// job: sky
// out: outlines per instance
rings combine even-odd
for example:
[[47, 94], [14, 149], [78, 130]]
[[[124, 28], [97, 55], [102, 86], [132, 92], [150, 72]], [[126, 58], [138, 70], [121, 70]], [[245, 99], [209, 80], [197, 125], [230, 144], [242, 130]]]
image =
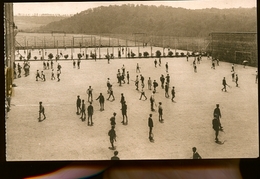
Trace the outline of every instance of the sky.
[[69, 14], [75, 14], [88, 9], [97, 7], [102, 6], [116, 5], [129, 4], [135, 4], [152, 5], [159, 6], [161, 5], [175, 7], [180, 7], [188, 9], [194, 9], [217, 8], [221, 9], [232, 8], [237, 8], [242, 7], [249, 8], [256, 7], [257, 0], [176, 0], [172, 1], [112, 1], [78, 2], [44, 2], [24, 3], [20, 3], [14, 2], [14, 15], [23, 14], [28, 14], [32, 15], [37, 13], [38, 14], [58, 14], [62, 15]]

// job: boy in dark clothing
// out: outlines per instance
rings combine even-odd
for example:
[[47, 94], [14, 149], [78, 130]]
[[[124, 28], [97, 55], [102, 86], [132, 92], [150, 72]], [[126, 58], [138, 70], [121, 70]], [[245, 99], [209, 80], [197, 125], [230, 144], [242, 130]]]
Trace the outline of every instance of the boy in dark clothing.
[[91, 101], [87, 109], [88, 113], [88, 125], [91, 126], [94, 124], [92, 120], [92, 118], [94, 111]]
[[86, 117], [86, 113], [85, 112], [86, 109], [85, 104], [83, 99], [82, 102], [81, 113], [81, 117], [82, 121], [85, 121]]
[[173, 103], [175, 101], [173, 100], [175, 97], [175, 87], [173, 85], [171, 93], [172, 95], [172, 99], [171, 99]]
[[166, 81], [165, 88], [165, 97], [168, 98], [169, 98], [169, 92], [168, 94], [169, 88], [168, 83]]
[[118, 156], [116, 155], [118, 155], [118, 151], [114, 151], [114, 156], [110, 158], [112, 159], [110, 160], [120, 160]]
[[114, 112], [112, 117], [110, 118], [110, 122], [111, 126], [115, 126], [116, 124], [115, 119], [116, 113]]
[[76, 114], [79, 115], [81, 110], [80, 105], [81, 107], [81, 100], [79, 95], [78, 94], [76, 104], [77, 110]]
[[214, 118], [212, 121], [213, 128], [215, 131], [215, 141], [216, 143], [219, 142], [218, 137], [219, 132], [220, 128], [220, 124], [219, 121], [215, 115]]
[[160, 78], [161, 83], [161, 87], [164, 88], [164, 84], [165, 80], [163, 73]]
[[163, 123], [163, 118], [162, 120], [163, 111], [162, 104], [163, 103], [159, 102], [158, 110], [159, 116], [159, 122]]
[[166, 71], [168, 74], [168, 62], [166, 62], [165, 68], [166, 66]]
[[41, 122], [42, 121], [41, 119], [41, 115], [42, 113], [44, 117], [43, 120], [46, 119], [44, 107], [43, 108], [42, 102], [39, 102], [39, 116], [38, 121]]
[[157, 84], [156, 80], [154, 80], [153, 85], [154, 90], [156, 93], [156, 87], [158, 86], [158, 82]]
[[40, 76], [39, 70], [37, 70], [36, 75], [36, 81], [38, 81], [38, 78], [42, 78]]
[[110, 148], [108, 149], [115, 150], [114, 143], [115, 140], [116, 142], [116, 133], [114, 129], [115, 129], [115, 126], [112, 126], [108, 133], [110, 141], [112, 147], [108, 147]]
[[153, 125], [152, 114], [149, 114], [148, 122], [149, 132], [149, 138], [150, 142], [153, 142], [154, 140], [152, 134]]
[[225, 78], [225, 76], [222, 81], [223, 88], [221, 90], [223, 91], [224, 89], [226, 93], [227, 92], [226, 88], [227, 84]]
[[106, 99], [109, 100], [112, 95], [113, 98], [113, 102], [115, 99], [115, 98], [113, 94], [113, 91], [112, 86], [111, 84], [109, 90], [110, 94], [109, 92], [109, 97]]
[[[122, 110], [121, 108], [122, 112], [123, 120], [121, 123], [123, 123], [125, 125], [129, 124], [128, 123], [127, 111], [127, 107], [126, 102], [125, 100], [122, 105]], [[125, 122], [124, 118], [125, 119], [126, 116], [126, 122]]]
[[194, 147], [192, 148], [193, 154], [193, 159], [202, 159], [198, 152], [195, 150], [197, 150], [196, 147]]
[[101, 92], [99, 96], [96, 100], [99, 100], [100, 106], [100, 111], [103, 111], [104, 109], [104, 97]]
[[129, 71], [127, 71], [127, 84], [129, 84], [129, 77], [130, 79]]
[[144, 96], [146, 101], [147, 99], [147, 98], [144, 91], [143, 92], [143, 88], [142, 87], [141, 95], [139, 99], [140, 101], [143, 95]]
[[220, 130], [223, 130], [223, 128], [220, 121], [221, 116], [221, 112], [219, 106], [219, 104], [216, 104], [216, 108], [215, 108], [213, 113], [213, 117], [216, 117], [219, 122], [220, 128]]
[[[90, 85], [87, 91], [88, 97], [88, 101], [91, 102], [93, 101], [93, 97], [92, 92], [93, 90]], [[91, 101], [90, 99], [91, 97]]]

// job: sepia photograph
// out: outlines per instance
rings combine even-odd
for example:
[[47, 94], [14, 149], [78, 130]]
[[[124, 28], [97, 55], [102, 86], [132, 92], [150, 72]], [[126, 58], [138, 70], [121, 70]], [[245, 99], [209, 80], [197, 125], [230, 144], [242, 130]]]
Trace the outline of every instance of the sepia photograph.
[[4, 3], [4, 51], [5, 97], [6, 161], [60, 161], [141, 160], [214, 159], [259, 158], [258, 67], [257, 28], [257, 4], [255, 0], [198, 0], [196, 1], [141, 1], [53, 2], [22, 2]]

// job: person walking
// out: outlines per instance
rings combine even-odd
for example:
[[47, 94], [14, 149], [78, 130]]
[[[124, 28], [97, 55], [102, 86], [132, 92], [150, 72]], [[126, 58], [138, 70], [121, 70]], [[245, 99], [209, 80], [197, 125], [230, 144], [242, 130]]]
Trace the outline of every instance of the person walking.
[[238, 74], [236, 74], [235, 83], [236, 81], [236, 87], [238, 87]]
[[224, 76], [222, 82], [223, 88], [221, 90], [223, 91], [224, 89], [226, 93], [227, 92], [226, 87], [227, 85], [225, 77]]
[[147, 99], [147, 98], [143, 89], [142, 87], [141, 94], [141, 95], [139, 99], [140, 101], [142, 98], [142, 96], [144, 96], [146, 101]]
[[161, 84], [162, 89], [164, 89], [164, 85], [165, 79], [163, 73], [160, 78]]
[[[93, 95], [92, 92], [93, 90], [90, 85], [89, 88], [87, 90], [88, 98], [88, 102], [92, 102], [93, 100]], [[91, 97], [91, 101], [90, 99]]]
[[104, 97], [101, 92], [99, 96], [96, 100], [99, 100], [100, 106], [100, 111], [103, 111], [104, 109], [104, 100], [105, 102]]
[[[127, 111], [127, 107], [126, 102], [125, 100], [122, 105], [121, 111], [122, 110], [123, 121], [121, 122], [123, 125], [127, 125], [128, 123]], [[126, 122], [125, 120], [126, 117]]]
[[111, 145], [111, 147], [109, 147], [109, 149], [114, 150], [115, 150], [114, 142], [116, 142], [116, 138], [117, 136], [116, 135], [115, 126], [111, 126], [111, 128], [108, 133]]
[[125, 101], [125, 98], [123, 93], [121, 93], [121, 100], [120, 98], [121, 107], [121, 109]]
[[111, 85], [110, 80], [111, 79], [107, 78], [107, 84], [106, 82], [107, 86], [107, 93], [109, 94], [110, 93], [110, 89]]
[[130, 74], [129, 76], [129, 71], [127, 71], [127, 84], [129, 84]]
[[220, 119], [222, 116], [221, 117], [221, 112], [219, 106], [219, 104], [216, 104], [216, 107], [213, 112], [213, 117], [217, 117], [216, 118], [219, 122], [220, 129], [223, 130], [223, 128], [221, 124]]
[[76, 68], [76, 63], [74, 59], [73, 60], [73, 68]]
[[202, 158], [197, 151], [196, 147], [194, 147], [192, 148], [193, 154], [193, 159], [202, 159]]
[[234, 62], [231, 67], [231, 72], [232, 72], [236, 71], [234, 69]]
[[149, 76], [148, 83], [148, 89], [151, 90], [152, 90], [152, 81]]
[[167, 61], [165, 65], [166, 69], [166, 73], [168, 73], [168, 63]]
[[231, 77], [232, 75], [232, 81], [235, 81], [235, 72], [232, 72]]
[[91, 101], [87, 109], [88, 115], [88, 124], [89, 126], [93, 126], [94, 122], [93, 124], [92, 118], [94, 111], [92, 104], [92, 103]]
[[153, 142], [154, 141], [153, 137], [152, 128], [153, 130], [153, 125], [152, 114], [149, 114], [148, 122], [149, 132], [149, 138], [150, 142]]
[[169, 86], [170, 82], [170, 77], [168, 73], [165, 78], [166, 78], [166, 82], [167, 82]]
[[112, 101], [116, 100], [115, 99], [114, 94], [113, 96], [113, 92], [112, 85], [110, 85], [109, 92], [109, 97], [106, 99], [109, 100], [112, 95], [113, 99]]
[[83, 99], [82, 101], [81, 113], [81, 117], [82, 121], [85, 121], [86, 117], [86, 113], [85, 110], [86, 112], [86, 107]]
[[215, 142], [218, 143], [219, 141], [218, 136], [220, 128], [220, 124], [219, 121], [215, 115], [214, 118], [212, 121], [213, 128], [215, 132]]
[[175, 87], [173, 85], [171, 92], [172, 96], [171, 100], [173, 101], [171, 102], [176, 102], [174, 101], [175, 95]]
[[110, 122], [111, 126], [115, 126], [116, 125], [115, 116], [116, 118], [116, 113], [114, 112], [112, 117], [110, 118]]
[[[42, 106], [42, 102], [39, 102], [39, 116], [38, 121], [40, 122], [44, 120], [46, 119], [45, 110], [43, 104]], [[44, 117], [43, 120], [41, 120], [41, 113]]]
[[162, 102], [159, 102], [158, 110], [159, 116], [159, 122], [163, 123], [163, 118], [162, 117], [163, 113]]
[[110, 160], [120, 160], [120, 158], [116, 155], [118, 155], [118, 151], [114, 151], [114, 156], [110, 158], [112, 159]]
[[141, 85], [144, 86], [144, 77], [141, 75], [140, 74]]
[[79, 115], [81, 110], [81, 100], [79, 95], [78, 94], [76, 104], [77, 110], [76, 114]]
[[81, 61], [82, 60], [78, 59], [77, 62], [78, 69], [80, 69], [80, 65]]

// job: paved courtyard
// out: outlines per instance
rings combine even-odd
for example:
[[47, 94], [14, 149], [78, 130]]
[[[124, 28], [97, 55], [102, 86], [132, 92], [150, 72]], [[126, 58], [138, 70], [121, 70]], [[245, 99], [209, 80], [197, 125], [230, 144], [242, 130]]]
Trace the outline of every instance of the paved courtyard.
[[[235, 70], [239, 77], [239, 87], [236, 87], [231, 78], [231, 63], [221, 62], [215, 70], [211, 69], [211, 61], [204, 56], [201, 63], [197, 65], [198, 72], [194, 73], [192, 63], [194, 57], [190, 57], [188, 62], [182, 57], [178, 58], [162, 58], [162, 67], [154, 67], [154, 58], [144, 59], [113, 59], [109, 65], [106, 60], [81, 60], [81, 69], [73, 68], [72, 61], [68, 60], [59, 61], [61, 67], [61, 81], [51, 80], [51, 70], [44, 70], [46, 81], [35, 81], [35, 74], [37, 69], [42, 70], [43, 66], [41, 61], [31, 61], [30, 75], [13, 80], [17, 87], [14, 88], [11, 104], [11, 109], [6, 118], [6, 157], [8, 161], [63, 160], [109, 160], [113, 155], [113, 151], [109, 149], [110, 145], [108, 134], [110, 127], [110, 117], [116, 112], [116, 126], [117, 140], [115, 144], [121, 160], [136, 159], [188, 159], [192, 157], [192, 147], [197, 147], [199, 154], [204, 158], [257, 158], [259, 153], [258, 134], [258, 86], [255, 82], [256, 67], [244, 67], [240, 65], [235, 65]], [[147, 81], [148, 77], [159, 82], [161, 74], [166, 75], [165, 66], [166, 61], [169, 65], [169, 74], [171, 78], [170, 87], [175, 86], [176, 92], [175, 103], [164, 97], [164, 90], [159, 86], [155, 98], [157, 103], [161, 101], [164, 111], [164, 123], [158, 122], [158, 112], [152, 112], [154, 125], [153, 131], [155, 140], [152, 144], [148, 138], [148, 117], [151, 112], [149, 99], [151, 92], [147, 87]], [[91, 85], [93, 89], [94, 107], [93, 126], [88, 126], [86, 122], [82, 122], [76, 114], [76, 99], [78, 94], [87, 102], [86, 89]], [[214, 143], [214, 132], [212, 128], [213, 111], [217, 102], [220, 106], [222, 115], [221, 122], [224, 127], [224, 132], [220, 132], [219, 139], [225, 144], [221, 145]], [[108, 77], [110, 78], [114, 88], [115, 102], [105, 101], [105, 111], [99, 111], [99, 103], [95, 100], [101, 92], [108, 98], [106, 83]], [[139, 100], [140, 94], [135, 88], [133, 80], [137, 74], [142, 74], [145, 78], [145, 93], [149, 100]], [[117, 83], [116, 72], [124, 65], [130, 74], [130, 84], [124, 84], [120, 87]], [[128, 125], [121, 125], [122, 120], [120, 98], [122, 92], [124, 94], [128, 108]], [[43, 102], [47, 119], [42, 122], [38, 122], [39, 101]], [[221, 92], [223, 76], [232, 88], [227, 88], [228, 92]], [[141, 68], [141, 73], [136, 73], [135, 69], [138, 62]], [[57, 62], [53, 62], [56, 72]]]

